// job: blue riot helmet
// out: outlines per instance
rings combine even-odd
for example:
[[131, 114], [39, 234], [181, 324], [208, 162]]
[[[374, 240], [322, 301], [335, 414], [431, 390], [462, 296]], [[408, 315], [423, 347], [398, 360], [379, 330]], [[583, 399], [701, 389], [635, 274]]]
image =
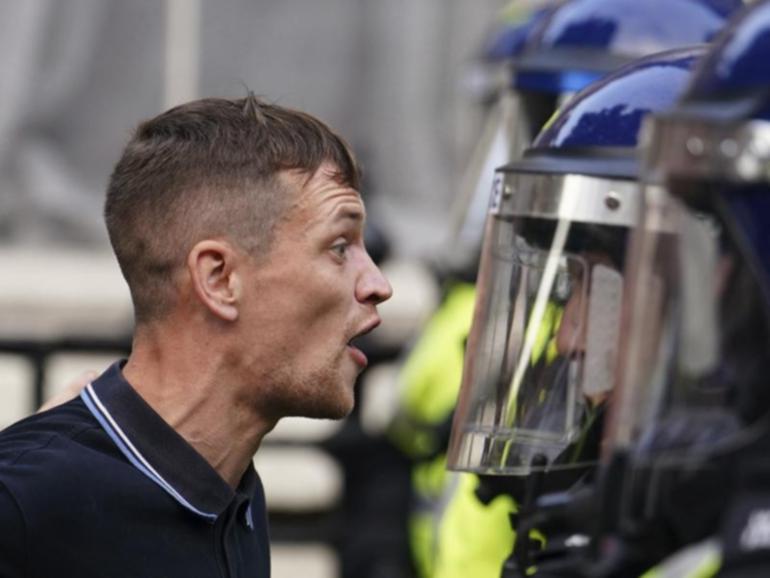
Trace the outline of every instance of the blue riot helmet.
[[481, 49], [481, 57], [483, 61], [492, 64], [507, 64], [513, 58], [520, 53], [533, 32], [538, 28], [538, 24], [543, 21], [559, 4], [553, 0], [511, 0], [501, 12], [498, 19], [483, 42]]
[[573, 92], [636, 58], [669, 49], [711, 41], [724, 25], [728, 17], [742, 6], [739, 0], [574, 0], [563, 3], [532, 35], [516, 60], [512, 84], [516, 89], [555, 93]]
[[724, 25], [728, 17], [742, 6], [740, 0], [562, 0], [545, 4], [523, 23], [508, 46], [512, 47], [507, 72], [507, 89], [501, 90], [497, 106], [489, 116], [488, 122], [461, 183], [460, 192], [451, 210], [451, 240], [448, 246], [449, 260], [459, 272], [470, 265], [470, 277], [475, 275], [495, 168], [507, 162], [518, 159], [544, 124], [559, 106], [572, 94], [639, 57], [667, 50], [710, 41]]
[[[450, 207], [448, 245], [441, 257], [441, 267], [453, 275], [473, 281], [477, 273], [478, 257], [494, 172], [497, 167], [518, 157], [545, 121], [555, 109], [555, 99], [547, 98], [544, 107], [526, 107], [509, 87], [510, 62], [525, 46], [530, 36], [555, 7], [553, 0], [523, 15], [518, 11], [513, 19], [507, 18], [491, 33], [482, 50], [481, 66], [475, 67], [474, 84], [488, 108], [481, 133], [462, 175], [458, 194]], [[533, 114], [541, 108], [541, 112]]]
[[[621, 527], [656, 527], [646, 534], [666, 537], [666, 547], [673, 549], [719, 532], [728, 503], [744, 490], [752, 490], [770, 447], [770, 164], [770, 2], [764, 1], [746, 9], [732, 22], [702, 61], [678, 107], [654, 117], [649, 124], [642, 226], [634, 233], [629, 260], [630, 291], [625, 332], [628, 338], [621, 355], [622, 375], [606, 435], [607, 455], [630, 463], [622, 491]], [[736, 550], [751, 548], [752, 535], [747, 525], [736, 524], [731, 532]]]
[[535, 471], [564, 472], [583, 470], [596, 462], [604, 404], [613, 387], [623, 288], [624, 261], [627, 233], [638, 221], [637, 148], [639, 131], [643, 117], [673, 105], [684, 90], [692, 67], [704, 48], [696, 47], [663, 52], [634, 62], [578, 93], [552, 118], [520, 160], [499, 168], [482, 252], [475, 314], [467, 346], [462, 386], [452, 428], [448, 467], [483, 474], [523, 476]]

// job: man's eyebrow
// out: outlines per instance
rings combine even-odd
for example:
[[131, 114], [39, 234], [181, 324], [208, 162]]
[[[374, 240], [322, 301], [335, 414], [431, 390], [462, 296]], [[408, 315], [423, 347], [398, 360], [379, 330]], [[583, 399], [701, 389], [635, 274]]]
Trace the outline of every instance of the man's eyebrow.
[[352, 220], [356, 222], [364, 222], [366, 217], [365, 213], [361, 208], [344, 207], [337, 210], [333, 218], [334, 221], [348, 220]]

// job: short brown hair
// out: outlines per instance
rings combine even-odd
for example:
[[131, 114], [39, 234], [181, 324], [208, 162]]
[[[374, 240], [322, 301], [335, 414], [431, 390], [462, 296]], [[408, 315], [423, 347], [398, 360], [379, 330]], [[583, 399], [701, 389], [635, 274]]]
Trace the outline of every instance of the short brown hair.
[[228, 237], [256, 256], [266, 253], [270, 246], [274, 227], [291, 201], [277, 174], [294, 169], [311, 177], [325, 161], [336, 166], [339, 183], [359, 189], [359, 168], [346, 143], [325, 124], [308, 114], [264, 102], [251, 95], [241, 99], [202, 99], [173, 108], [141, 124], [127, 145], [110, 178], [105, 202], [105, 218], [110, 240], [131, 292], [137, 323], [157, 318], [167, 312], [175, 298], [172, 278], [195, 243], [204, 238]]

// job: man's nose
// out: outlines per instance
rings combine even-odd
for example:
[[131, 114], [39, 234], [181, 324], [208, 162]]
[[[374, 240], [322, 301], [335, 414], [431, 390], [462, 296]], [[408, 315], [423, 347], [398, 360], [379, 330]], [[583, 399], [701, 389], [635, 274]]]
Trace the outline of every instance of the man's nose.
[[371, 303], [376, 305], [385, 301], [392, 296], [393, 290], [390, 284], [382, 272], [367, 253], [363, 271], [359, 278], [356, 290], [356, 298], [359, 302]]

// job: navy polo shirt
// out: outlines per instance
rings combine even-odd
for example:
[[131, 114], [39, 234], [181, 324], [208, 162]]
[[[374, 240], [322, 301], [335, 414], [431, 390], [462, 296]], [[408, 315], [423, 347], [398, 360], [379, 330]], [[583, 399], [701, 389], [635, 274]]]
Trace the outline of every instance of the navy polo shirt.
[[85, 389], [79, 398], [46, 412], [22, 420], [0, 433], [0, 578], [50, 578], [54, 576], [89, 578], [241, 577], [268, 578], [270, 572], [269, 549], [264, 493], [256, 471], [251, 466], [234, 492], [215, 470], [135, 392], [123, 376], [117, 362]]

